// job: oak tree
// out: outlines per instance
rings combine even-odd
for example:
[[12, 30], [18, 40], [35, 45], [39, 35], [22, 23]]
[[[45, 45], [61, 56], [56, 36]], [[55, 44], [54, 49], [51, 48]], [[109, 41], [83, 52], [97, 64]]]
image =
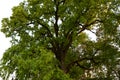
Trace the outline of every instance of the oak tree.
[[[13, 13], [9, 18], [4, 18], [2, 21], [2, 26], [1, 30], [7, 37], [11, 37], [11, 46], [4, 54], [2, 60], [1, 58], [0, 73], [1, 77], [5, 80], [7, 80], [11, 77], [14, 80], [71, 80], [79, 80], [96, 79], [94, 80], [101, 79], [99, 80], [108, 79], [115, 79], [120, 77], [119, 63], [120, 54], [119, 50], [120, 42], [120, 26], [119, 28], [120, 20], [120, 0], [26, 0], [17, 6], [12, 9]], [[96, 40], [92, 40], [89, 36], [89, 34], [94, 34], [96, 36]], [[85, 32], [90, 32], [88, 34]]]

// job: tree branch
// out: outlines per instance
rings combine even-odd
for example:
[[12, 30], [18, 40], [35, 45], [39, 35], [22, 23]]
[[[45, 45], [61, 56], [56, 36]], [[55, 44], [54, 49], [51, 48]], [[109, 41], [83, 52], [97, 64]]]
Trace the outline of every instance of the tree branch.
[[84, 25], [79, 24], [81, 25], [79, 26], [82, 26], [81, 30], [77, 32], [79, 33], [76, 34], [79, 34], [85, 30], [90, 26], [99, 22], [103, 22], [100, 20], [95, 20], [90, 23], [89, 24], [87, 23]]
[[[85, 57], [81, 59], [79, 59], [70, 63], [70, 65], [69, 63], [67, 67], [66, 68], [68, 73], [71, 67], [72, 66], [76, 64], [78, 64], [76, 65], [83, 69], [90, 70], [91, 70], [91, 69], [79, 64], [79, 62], [81, 62], [85, 60], [89, 60], [96, 64], [100, 63], [98, 61], [97, 63], [94, 59], [93, 54], [92, 57], [88, 58], [89, 57]], [[98, 50], [96, 50], [94, 54], [95, 55], [96, 54]]]
[[54, 0], [55, 4], [55, 8], [56, 8], [55, 13], [55, 17], [54, 30], [57, 38], [58, 36], [58, 32], [59, 30], [58, 25], [58, 21], [59, 15], [58, 17], [58, 12], [59, 8], [58, 10], [59, 4], [60, 3], [56, 1], [56, 0]]
[[[50, 30], [44, 23], [40, 22], [40, 19], [36, 18], [36, 21], [32, 21], [34, 22], [30, 21], [32, 22], [26, 24], [26, 25], [35, 24], [35, 22], [36, 22], [46, 29], [48, 32], [49, 37], [52, 37], [53, 36]], [[29, 17], [27, 17], [25, 16], [26, 19], [31, 20], [33, 20]]]
[[78, 62], [76, 63], [77, 65], [78, 66], [83, 69], [87, 70], [91, 70], [91, 69], [79, 64]]
[[[68, 65], [66, 68], [68, 73], [72, 65], [74, 65], [77, 64], [80, 68], [86, 69], [85, 67], [79, 64], [79, 62], [84, 61], [84, 60], [90, 60], [91, 58], [87, 58], [87, 57], [74, 61], [69, 64]], [[87, 68], [88, 69], [88, 68]]]
[[38, 20], [36, 20], [36, 22], [46, 29], [48, 31], [49, 37], [52, 37], [53, 36], [49, 28], [44, 24]]
[[85, 29], [91, 32], [96, 35], [97, 34], [93, 31], [89, 29]]

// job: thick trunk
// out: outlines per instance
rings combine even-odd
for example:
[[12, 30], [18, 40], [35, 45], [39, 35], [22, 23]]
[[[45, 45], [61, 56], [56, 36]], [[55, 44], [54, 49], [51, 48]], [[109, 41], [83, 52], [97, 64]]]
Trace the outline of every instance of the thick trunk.
[[60, 63], [61, 69], [65, 72], [63, 73], [67, 73], [67, 67], [66, 69], [65, 59], [62, 59], [61, 64]]
[[57, 59], [60, 63], [59, 65], [62, 70], [66, 73], [67, 69], [66, 71], [66, 66], [65, 61], [66, 53], [61, 50], [57, 51], [55, 54]]
[[66, 36], [66, 40], [65, 40], [61, 43], [55, 39], [52, 41], [51, 40], [52, 47], [53, 45], [52, 50], [55, 55], [57, 59], [58, 61], [59, 59], [60, 64], [59, 65], [62, 70], [66, 73], [67, 72], [66, 63], [65, 62], [66, 56], [70, 46], [71, 46], [72, 42], [72, 38], [73, 32], [71, 31], [70, 30]]

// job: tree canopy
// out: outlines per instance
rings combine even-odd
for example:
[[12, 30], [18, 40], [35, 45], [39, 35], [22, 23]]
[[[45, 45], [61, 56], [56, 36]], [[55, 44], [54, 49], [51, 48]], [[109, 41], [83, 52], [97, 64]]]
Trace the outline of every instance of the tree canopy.
[[[120, 20], [120, 0], [26, 0], [17, 6], [12, 9], [13, 13], [9, 18], [4, 18], [2, 21], [2, 26], [1, 30], [7, 37], [11, 37], [11, 42], [12, 46], [8, 49], [6, 51], [4, 54], [0, 64], [0, 75], [4, 80], [8, 80], [10, 77], [14, 80], [85, 80], [89, 79], [100, 80], [104, 80], [108, 79], [111, 80], [115, 79], [120, 78], [120, 60], [119, 62], [120, 56], [120, 26], [119, 28]], [[89, 31], [90, 34], [94, 34], [96, 36], [96, 40], [91, 40], [89, 36], [85, 31]], [[13, 77], [10, 76], [13, 75]]]

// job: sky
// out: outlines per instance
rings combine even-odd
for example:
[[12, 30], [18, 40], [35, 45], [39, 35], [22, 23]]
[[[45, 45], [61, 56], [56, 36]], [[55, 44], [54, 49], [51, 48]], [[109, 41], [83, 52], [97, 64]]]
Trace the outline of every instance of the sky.
[[[2, 18], [10, 17], [12, 14], [12, 10], [10, 10], [14, 7], [12, 6], [17, 6], [19, 3], [23, 1], [24, 0], [6, 0], [8, 1], [4, 0], [0, 0], [0, 29], [1, 27], [1, 22]], [[1, 32], [0, 33], [0, 58], [1, 60], [2, 56], [6, 49], [8, 49], [10, 46], [10, 38], [6, 38], [4, 34]]]

